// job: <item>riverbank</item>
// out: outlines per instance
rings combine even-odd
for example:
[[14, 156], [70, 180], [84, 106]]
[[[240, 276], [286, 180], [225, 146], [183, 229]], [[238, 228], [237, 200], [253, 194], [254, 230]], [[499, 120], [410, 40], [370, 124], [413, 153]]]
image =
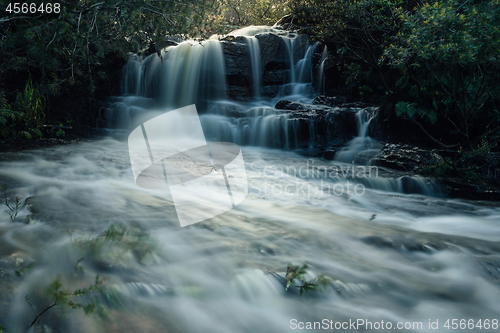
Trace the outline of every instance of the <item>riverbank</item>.
[[50, 138], [28, 139], [17, 139], [13, 141], [9, 140], [0, 140], [0, 153], [21, 151], [24, 150], [40, 149], [53, 146], [65, 145], [69, 145], [77, 143], [86, 142], [93, 142], [99, 137], [94, 137], [71, 135], [71, 136], [60, 138]]

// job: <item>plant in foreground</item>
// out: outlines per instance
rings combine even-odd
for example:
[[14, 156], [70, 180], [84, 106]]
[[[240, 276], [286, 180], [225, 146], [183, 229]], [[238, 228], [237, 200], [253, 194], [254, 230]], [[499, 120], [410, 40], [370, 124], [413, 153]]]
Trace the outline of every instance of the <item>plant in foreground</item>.
[[7, 333], [11, 333], [5, 329], [1, 324], [0, 326], [0, 333], [5, 333], [3, 332]]
[[329, 281], [327, 277], [323, 275], [321, 275], [314, 279], [307, 281], [306, 280], [305, 276], [309, 267], [308, 263], [304, 263], [302, 266], [294, 265], [289, 263], [287, 267], [286, 275], [286, 285], [285, 290], [289, 289], [292, 283], [296, 282], [296, 280], [300, 280], [300, 284], [294, 287], [299, 288], [299, 295], [302, 295], [303, 291], [309, 292], [315, 290], [320, 286], [325, 286], [329, 284]]
[[21, 205], [21, 200], [17, 195], [12, 206], [9, 204], [9, 200], [7, 196], [7, 185], [5, 184], [4, 183], [0, 189], [3, 194], [5, 201], [5, 205], [10, 209], [5, 211], [10, 215], [10, 217], [11, 221], [15, 221], [16, 218], [19, 212], [19, 209]]
[[89, 288], [78, 289], [71, 291], [65, 289], [61, 281], [61, 277], [59, 276], [49, 284], [45, 292], [50, 296], [51, 300], [47, 307], [37, 314], [29, 299], [28, 294], [24, 297], [32, 309], [35, 316], [35, 318], [29, 326], [30, 327], [37, 324], [38, 320], [49, 310], [58, 306], [66, 307], [72, 309], [83, 309], [85, 314], [89, 314], [97, 312], [102, 312], [104, 309], [100, 303], [94, 298], [93, 298], [85, 305], [79, 302], [75, 301], [75, 298], [81, 297], [85, 297], [97, 292], [102, 292], [102, 286], [105, 279], [102, 279], [96, 274], [94, 284], [88, 287]]

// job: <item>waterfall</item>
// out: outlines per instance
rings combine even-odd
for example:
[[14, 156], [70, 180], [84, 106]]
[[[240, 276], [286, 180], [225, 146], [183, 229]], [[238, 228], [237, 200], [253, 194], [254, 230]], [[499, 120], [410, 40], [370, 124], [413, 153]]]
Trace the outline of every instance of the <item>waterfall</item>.
[[328, 57], [328, 55], [327, 46], [325, 46], [323, 50], [320, 62], [318, 77], [318, 86], [320, 94], [324, 95], [325, 93], [325, 84], [324, 69], [325, 63]]
[[290, 68], [290, 74], [291, 82], [296, 82], [296, 75], [294, 57], [294, 46], [295, 38], [291, 38], [286, 37], [282, 38], [282, 39], [285, 44], [287, 51]]
[[252, 80], [254, 97], [260, 97], [261, 77], [261, 67], [259, 41], [255, 36], [248, 36], [250, 37], [245, 37], [248, 43], [249, 51], [251, 60], [252, 74]]
[[297, 139], [306, 135], [308, 133], [303, 133], [304, 129], [299, 125], [297, 119], [291, 119], [289, 114], [278, 111], [271, 107], [254, 107], [237, 117], [230, 117], [220, 114], [207, 113], [201, 116], [201, 121], [207, 141], [227, 141], [242, 145], [258, 146], [271, 148], [292, 149], [301, 147], [302, 142]]
[[369, 165], [371, 160], [379, 150], [373, 147], [374, 142], [375, 141], [368, 136], [368, 131], [369, 125], [375, 114], [375, 108], [367, 108], [365, 109], [359, 109], [356, 114], [356, 120], [357, 124], [358, 136], [353, 139], [340, 151], [335, 156], [335, 160], [341, 162], [365, 165]]
[[[346, 146], [336, 153], [334, 161], [365, 166], [370, 166], [372, 160], [380, 151], [380, 144], [368, 136], [370, 122], [371, 122], [375, 115], [375, 108], [360, 109], [356, 112], [357, 136], [348, 142]], [[431, 196], [443, 196], [440, 184], [433, 180], [416, 175], [412, 176], [405, 176], [389, 178], [381, 177], [354, 179], [368, 188], [390, 192], [420, 194]]]
[[[247, 52], [250, 65], [247, 72], [251, 77], [253, 100], [243, 103], [226, 99], [225, 62], [223, 51], [223, 42], [213, 39], [200, 43], [187, 41], [165, 48], [159, 57], [155, 54], [143, 59], [134, 55], [123, 69], [122, 88], [124, 95], [114, 100], [114, 107], [106, 113], [109, 123], [138, 126], [142, 115], [152, 111], [159, 113], [188, 104], [205, 103], [200, 114], [200, 120], [207, 140], [232, 142], [242, 146], [256, 146], [289, 150], [301, 149], [314, 150], [321, 131], [316, 132], [316, 125], [313, 120], [304, 118], [298, 113], [274, 109], [275, 102], [282, 98], [298, 101], [310, 101], [313, 76], [313, 57], [319, 43], [309, 43], [309, 38], [273, 28], [258, 26], [244, 28], [229, 34], [236, 39], [240, 52]], [[354, 111], [357, 127], [357, 136], [335, 154], [334, 162], [362, 165], [370, 165], [373, 157], [380, 151], [378, 143], [368, 136], [368, 128], [377, 108], [359, 108]], [[269, 48], [269, 44], [259, 44], [265, 36], [255, 37], [263, 33], [278, 36], [277, 40], [283, 42], [281, 58], [288, 64], [288, 79], [283, 82], [280, 93], [275, 99], [260, 97], [264, 66], [261, 60], [261, 46]], [[388, 191], [430, 194], [438, 192], [435, 185], [424, 179], [413, 177], [375, 178], [364, 181], [367, 187]], [[324, 67], [328, 54], [325, 46], [321, 56], [319, 70], [320, 89], [324, 89]]]
[[226, 84], [222, 46], [218, 40], [209, 40], [200, 42], [185, 41], [173, 46], [163, 49], [160, 57], [155, 53], [143, 59], [134, 55], [124, 67], [121, 85], [123, 96], [112, 99], [114, 104], [107, 112], [107, 126], [111, 128], [122, 128], [130, 126], [130, 120], [139, 114], [147, 112], [154, 108], [161, 110], [173, 109], [184, 106], [197, 103], [204, 103], [208, 100], [221, 99], [226, 98]]

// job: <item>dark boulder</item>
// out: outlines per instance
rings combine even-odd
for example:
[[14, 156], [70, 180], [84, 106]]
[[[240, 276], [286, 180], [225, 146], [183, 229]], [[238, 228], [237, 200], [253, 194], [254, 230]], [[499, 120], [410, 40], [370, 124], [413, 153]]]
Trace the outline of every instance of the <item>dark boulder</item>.
[[379, 166], [387, 167], [392, 169], [405, 171], [420, 172], [424, 167], [438, 163], [442, 158], [437, 149], [430, 149], [420, 148], [416, 146], [406, 144], [386, 143], [377, 156], [372, 160], [372, 164]]
[[327, 150], [322, 153], [322, 157], [327, 160], [334, 160], [336, 152], [335, 150]]
[[251, 91], [252, 73], [250, 57], [248, 46], [244, 37], [239, 37], [227, 36], [222, 42], [226, 75], [226, 81], [228, 86], [227, 91], [228, 97], [235, 100], [243, 100], [251, 96]]
[[[276, 104], [275, 108], [287, 112], [290, 121], [295, 121], [295, 132], [305, 133], [300, 137], [300, 141], [304, 144], [312, 145], [318, 149], [320, 157], [323, 151], [329, 150], [333, 147], [337, 147], [343, 144], [357, 134], [356, 113], [359, 109], [353, 108], [348, 108], [330, 107], [323, 105], [308, 104], [289, 101], [287, 100], [281, 100]], [[331, 157], [331, 152], [326, 154]]]

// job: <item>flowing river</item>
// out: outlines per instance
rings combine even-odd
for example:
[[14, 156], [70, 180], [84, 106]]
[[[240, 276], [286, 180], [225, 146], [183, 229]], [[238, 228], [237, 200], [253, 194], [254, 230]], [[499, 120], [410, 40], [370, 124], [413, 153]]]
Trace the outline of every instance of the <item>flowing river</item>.
[[[310, 102], [313, 76], [310, 61], [316, 44], [307, 44], [302, 53], [294, 51], [300, 37], [263, 27], [232, 33], [245, 39], [252, 58], [260, 49], [255, 34], [271, 32], [278, 34], [288, 48], [292, 74], [276, 98], [263, 98], [256, 90], [250, 103], [228, 101], [222, 93], [207, 102], [206, 88], [224, 84], [224, 64], [219, 40], [208, 41], [204, 46], [181, 44], [164, 49], [163, 57], [132, 58], [124, 71], [124, 96], [116, 98], [107, 118], [114, 134], [128, 133], [145, 119], [174, 108], [204, 101], [201, 122], [207, 141], [229, 141], [241, 145], [248, 183], [248, 196], [237, 207], [208, 220], [181, 228], [173, 203], [162, 190], [144, 189], [135, 184], [126, 140], [109, 137], [87, 143], [2, 154], [0, 158], [0, 180], [6, 183], [10, 207], [14, 196], [19, 196], [22, 202], [14, 222], [3, 205], [0, 220], [0, 324], [11, 332], [256, 332], [287, 332], [310, 328], [350, 332], [446, 332], [461, 328], [460, 319], [467, 320], [465, 331], [498, 331], [500, 315], [500, 206], [496, 203], [448, 199], [432, 181], [370, 166], [368, 157], [376, 150], [377, 144], [366, 135], [365, 126], [372, 116], [365, 110], [358, 110], [358, 133], [333, 162], [297, 153], [299, 127], [272, 106], [281, 98]], [[60, 304], [44, 312], [36, 325], [30, 326], [37, 316], [53, 303], [49, 285], [56, 279], [62, 283], [60, 290], [70, 292], [93, 285], [96, 275], [104, 279], [104, 291], [71, 298], [76, 303], [97, 305], [95, 314], [85, 315], [83, 311]], [[309, 282], [324, 274], [328, 283], [300, 295], [297, 281], [286, 291], [285, 273], [289, 263], [297, 265], [310, 264], [304, 279]], [[402, 180], [411, 181], [420, 190], [413, 194], [403, 190]], [[252, 89], [260, 90], [260, 82], [253, 82]], [[185, 90], [173, 91], [175, 85]], [[251, 66], [260, 66], [256, 59]]]

